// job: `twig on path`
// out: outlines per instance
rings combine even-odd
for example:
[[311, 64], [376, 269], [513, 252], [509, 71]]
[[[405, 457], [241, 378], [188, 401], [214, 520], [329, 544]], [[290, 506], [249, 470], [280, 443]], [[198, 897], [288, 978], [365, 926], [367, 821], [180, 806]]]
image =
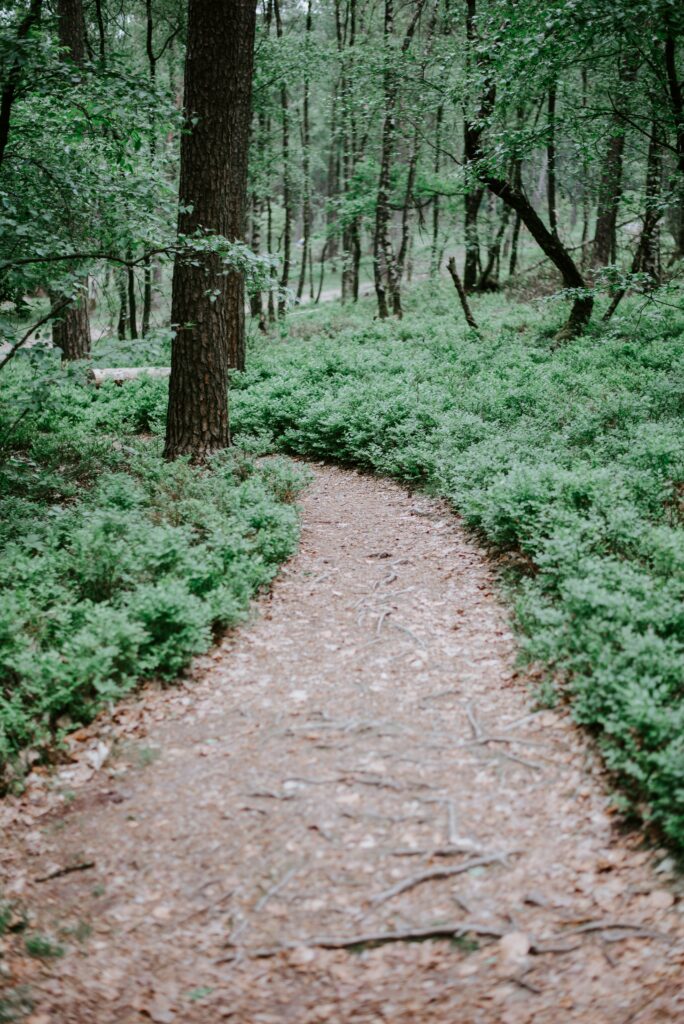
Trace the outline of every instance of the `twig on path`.
[[523, 766], [534, 771], [544, 772], [544, 767], [536, 762], [527, 760], [507, 751], [499, 751], [499, 756]]
[[666, 933], [645, 927], [637, 923], [609, 919], [590, 922], [562, 932], [558, 937], [579, 935], [593, 932], [616, 931], [627, 931], [642, 937], [653, 938], [672, 943], [672, 938]]
[[409, 877], [399, 882], [371, 899], [372, 906], [377, 906], [402, 893], [412, 889], [426, 882], [450, 877], [467, 872], [472, 869], [497, 863], [507, 866], [507, 858], [520, 851], [512, 851], [508, 853], [501, 853], [476, 857], [459, 865], [448, 867], [438, 867]]
[[394, 629], [404, 633], [412, 639], [415, 643], [424, 648], [428, 645], [420, 638], [415, 635], [411, 630], [404, 626], [396, 623], [391, 624]]
[[299, 869], [298, 864], [291, 868], [275, 883], [264, 893], [255, 906], [255, 912], [259, 912], [265, 907], [269, 900], [284, 888]]
[[95, 867], [95, 861], [84, 861], [79, 863], [56, 869], [46, 875], [36, 879], [36, 883], [42, 883], [73, 873], [89, 870]]
[[474, 739], [480, 741], [483, 735], [483, 731], [481, 726], [475, 715], [471, 701], [466, 706], [466, 713], [473, 735]]
[[[305, 948], [343, 949], [367, 946], [377, 946], [397, 942], [423, 941], [433, 939], [446, 939], [457, 940], [468, 935], [501, 940], [509, 932], [481, 923], [467, 920], [438, 926], [416, 927], [392, 931], [360, 933], [349, 937], [321, 936], [305, 937], [301, 940], [249, 951], [248, 955], [255, 959], [269, 958], [290, 950]], [[574, 951], [580, 947], [579, 943], [572, 945], [554, 945], [553, 940], [563, 937], [559, 935], [543, 939], [530, 941], [529, 952], [536, 955], [562, 954]], [[624, 922], [591, 922], [592, 928], [584, 927], [584, 931], [605, 929], [606, 925], [634, 931], [635, 935], [642, 935], [650, 930]], [[509, 979], [538, 994], [536, 988], [523, 980], [525, 976], [519, 975]], [[238, 951], [216, 962], [222, 963], [240, 956], [243, 951]], [[232, 946], [234, 942], [230, 941], [225, 945]], [[635, 1012], [639, 1013], [642, 1007]]]

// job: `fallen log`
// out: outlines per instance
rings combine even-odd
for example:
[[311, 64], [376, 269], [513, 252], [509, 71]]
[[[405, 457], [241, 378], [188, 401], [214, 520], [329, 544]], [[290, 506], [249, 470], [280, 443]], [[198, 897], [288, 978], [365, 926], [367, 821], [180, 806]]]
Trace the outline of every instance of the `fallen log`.
[[146, 376], [157, 378], [167, 378], [170, 374], [170, 367], [119, 367], [115, 368], [91, 368], [88, 372], [88, 376], [97, 388], [109, 380], [119, 384]]

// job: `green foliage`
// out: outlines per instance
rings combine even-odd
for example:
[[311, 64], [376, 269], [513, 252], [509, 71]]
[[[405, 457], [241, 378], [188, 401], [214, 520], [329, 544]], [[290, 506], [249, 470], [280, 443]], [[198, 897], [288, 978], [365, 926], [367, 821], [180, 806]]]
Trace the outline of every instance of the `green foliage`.
[[[517, 582], [516, 610], [528, 657], [547, 663], [573, 700], [576, 717], [596, 731], [607, 761], [645, 817], [658, 823], [674, 842], [684, 845], [684, 529], [681, 517], [684, 464], [684, 318], [673, 309], [641, 311], [638, 336], [634, 336], [634, 311], [608, 329], [554, 350], [548, 340], [551, 324], [533, 335], [525, 329], [522, 307], [507, 307], [506, 325], [496, 325], [502, 309], [492, 300], [483, 300], [477, 316], [495, 324], [484, 341], [454, 325], [454, 299], [432, 288], [429, 296], [418, 291], [403, 323], [368, 323], [367, 312], [300, 314], [296, 328], [309, 340], [258, 348], [233, 400], [233, 421], [247, 444], [363, 466], [448, 497], [469, 525], [501, 550], [517, 553], [534, 571]], [[549, 702], [548, 685], [539, 697]]]
[[41, 959], [58, 958], [64, 956], [64, 948], [47, 937], [39, 934], [36, 934], [26, 937], [25, 942], [26, 951], [30, 956]]
[[[239, 623], [255, 590], [268, 582], [297, 539], [297, 518], [290, 502], [303, 477], [279, 461], [259, 469], [235, 452], [216, 456], [204, 471], [185, 462], [163, 463], [160, 439], [139, 440], [135, 432], [155, 430], [163, 419], [166, 382], [144, 379], [121, 388], [112, 385], [96, 390], [66, 372], [56, 371], [60, 383], [14, 427], [0, 467], [0, 543], [4, 549], [0, 572], [0, 762], [8, 762], [25, 746], [39, 747], [64, 729], [90, 719], [102, 704], [116, 699], [146, 676], [172, 680], [193, 655], [209, 647], [213, 629]], [[28, 359], [4, 373], [0, 393], [0, 436], [14, 419], [15, 399], [27, 390]]]

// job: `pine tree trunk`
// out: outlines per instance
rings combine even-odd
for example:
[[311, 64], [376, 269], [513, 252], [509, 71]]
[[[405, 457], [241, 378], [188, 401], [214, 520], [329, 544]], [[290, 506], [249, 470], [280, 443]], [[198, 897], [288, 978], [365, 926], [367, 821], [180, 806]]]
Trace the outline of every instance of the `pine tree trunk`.
[[[304, 290], [307, 272], [312, 223], [311, 204], [310, 147], [309, 106], [309, 82], [307, 77], [304, 83], [302, 118], [302, 160], [303, 194], [302, 216], [303, 224], [303, 239], [301, 263], [297, 291], [297, 299], [301, 300]], [[306, 22], [306, 32], [309, 37], [312, 30], [312, 0], [308, 0]]]
[[391, 295], [393, 291], [389, 278], [393, 261], [390, 236], [390, 176], [396, 129], [395, 112], [397, 92], [396, 76], [391, 64], [393, 58], [388, 45], [394, 32], [394, 19], [393, 0], [385, 0], [384, 19], [385, 58], [386, 64], [384, 75], [384, 115], [382, 133], [380, 170], [377, 193], [373, 262], [374, 266], [374, 276], [379, 318], [384, 319], [389, 316], [389, 309], [387, 293], [388, 285]]
[[[187, 117], [193, 117], [194, 127], [181, 138], [179, 233], [191, 235], [199, 229], [213, 231], [232, 240], [244, 238], [247, 197], [247, 161], [250, 126], [256, 7], [256, 0], [234, 0], [229, 4], [218, 4], [211, 0], [189, 0], [184, 105]], [[172, 354], [165, 455], [171, 459], [184, 454], [198, 460], [230, 444], [227, 389], [229, 367], [244, 367], [244, 281], [236, 271], [224, 276], [220, 259], [209, 255], [196, 266], [179, 257], [175, 261], [172, 294], [172, 322], [176, 328]]]
[[[86, 359], [90, 356], [90, 329], [87, 291], [67, 306], [52, 322], [52, 341], [54, 346], [60, 349], [63, 361], [70, 361]], [[64, 302], [64, 295], [51, 292], [50, 296], [53, 307]], [[87, 288], [87, 282], [84, 282], [84, 288]]]
[[622, 179], [624, 144], [624, 134], [621, 133], [610, 138], [607, 145], [601, 175], [595, 232], [592, 249], [591, 262], [593, 267], [598, 268], [609, 264], [615, 247], [614, 243], [619, 205], [622, 193]]
[[[465, 213], [465, 257], [463, 285], [467, 293], [472, 291], [476, 286], [480, 266], [479, 243], [477, 225], [479, 212], [484, 192], [483, 186], [473, 182], [464, 199]], [[479, 98], [479, 108], [475, 118], [466, 113], [464, 120], [464, 161], [467, 171], [473, 166], [481, 155], [481, 140], [485, 122], [493, 108], [495, 93], [495, 83], [486, 76], [482, 94]], [[473, 46], [477, 43], [476, 23], [477, 6], [475, 0], [467, 0], [466, 19], [467, 65], [471, 67]], [[483, 59], [477, 56], [476, 64], [483, 68]]]
[[[286, 83], [282, 82], [280, 88], [280, 96], [282, 127], [283, 198], [284, 216], [282, 269], [280, 283], [281, 293], [278, 300], [278, 316], [284, 316], [286, 307], [286, 298], [284, 293], [288, 286], [291, 266], [292, 206], [292, 196], [290, 158], [290, 121], [289, 98]], [[282, 39], [283, 33], [282, 22], [278, 0], [273, 0], [277, 38]]]
[[[67, 361], [89, 358], [91, 344], [87, 294], [88, 289], [87, 277], [80, 282], [82, 293], [53, 323], [52, 336], [53, 344], [61, 350], [63, 360]], [[59, 43], [66, 50], [65, 57], [79, 67], [83, 64], [85, 57], [85, 24], [81, 0], [58, 0], [57, 6]], [[55, 300], [62, 303], [64, 296], [57, 296]]]

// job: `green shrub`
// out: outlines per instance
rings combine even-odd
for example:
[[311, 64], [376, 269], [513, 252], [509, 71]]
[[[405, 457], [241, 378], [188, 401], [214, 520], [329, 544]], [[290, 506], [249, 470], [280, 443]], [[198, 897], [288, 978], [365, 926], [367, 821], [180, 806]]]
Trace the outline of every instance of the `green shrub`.
[[[0, 451], [0, 636], [0, 763], [8, 772], [22, 747], [50, 745], [63, 729], [88, 721], [104, 703], [115, 700], [147, 676], [171, 681], [195, 654], [210, 646], [213, 629], [240, 622], [255, 591], [269, 581], [296, 542], [299, 524], [291, 500], [302, 485], [303, 475], [281, 460], [258, 467], [233, 450], [216, 457], [202, 471], [181, 460], [171, 465], [162, 461], [160, 439], [141, 440], [134, 435], [158, 423], [165, 401], [166, 382], [149, 380], [96, 390], [66, 372], [23, 418], [19, 429], [10, 429], [4, 452]], [[21, 363], [7, 370], [0, 381], [0, 427], [12, 428], [11, 402], [31, 389], [30, 370]]]

